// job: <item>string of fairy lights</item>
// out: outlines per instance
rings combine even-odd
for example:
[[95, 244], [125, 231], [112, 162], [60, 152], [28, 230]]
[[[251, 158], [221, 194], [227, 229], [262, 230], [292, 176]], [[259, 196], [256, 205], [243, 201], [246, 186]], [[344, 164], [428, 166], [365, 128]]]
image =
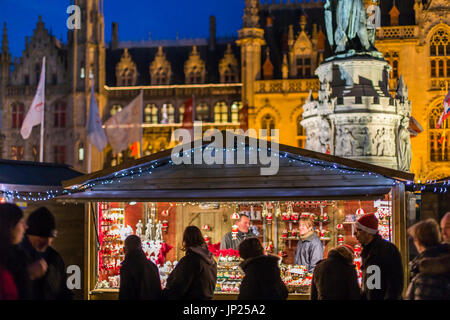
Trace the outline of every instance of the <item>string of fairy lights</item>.
[[[173, 162], [173, 157], [178, 158], [186, 157], [188, 158], [195, 157], [196, 152], [202, 152], [210, 150], [215, 153], [220, 152], [220, 148], [206, 146], [204, 145], [199, 147], [191, 148], [187, 151], [181, 152], [171, 157], [155, 160], [145, 164], [125, 169], [114, 173], [105, 177], [94, 179], [80, 185], [76, 185], [69, 189], [54, 189], [38, 192], [21, 192], [17, 190], [0, 190], [3, 197], [12, 201], [18, 200], [19, 201], [48, 201], [63, 196], [70, 196], [71, 194], [78, 193], [100, 186], [116, 183], [121, 183], [121, 181], [128, 178], [132, 180], [138, 177], [151, 175], [157, 170], [163, 167], [178, 165]], [[298, 163], [305, 164], [311, 167], [322, 168], [323, 171], [331, 171], [346, 175], [352, 175], [373, 176], [377, 178], [381, 176], [392, 179], [381, 174], [374, 173], [354, 168], [350, 168], [342, 166], [291, 154], [292, 153], [274, 151], [272, 156], [277, 156], [281, 159], [286, 159], [290, 163]], [[446, 194], [450, 189], [450, 180], [443, 181], [427, 180], [426, 183], [407, 181], [406, 186], [407, 191], [420, 192], [430, 192], [442, 194]], [[229, 148], [221, 148], [224, 153], [233, 152], [246, 151], [247, 148], [249, 152], [256, 151], [261, 153], [261, 148], [258, 147], [246, 146], [242, 143], [243, 147], [239, 151], [237, 147]], [[271, 147], [266, 149], [271, 153], [266, 157], [272, 157]], [[392, 185], [395, 185], [395, 180]]]

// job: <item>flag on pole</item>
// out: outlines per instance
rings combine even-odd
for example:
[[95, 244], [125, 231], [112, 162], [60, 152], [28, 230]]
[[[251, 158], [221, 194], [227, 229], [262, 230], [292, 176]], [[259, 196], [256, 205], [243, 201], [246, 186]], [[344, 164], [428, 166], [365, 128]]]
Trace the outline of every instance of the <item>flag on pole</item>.
[[240, 124], [240, 129], [244, 130], [242, 131], [247, 131], [248, 129], [248, 103], [247, 103], [238, 111], [238, 115]]
[[97, 102], [95, 98], [94, 87], [94, 82], [92, 78], [90, 105], [89, 116], [87, 126], [87, 135], [90, 143], [94, 145], [100, 153], [104, 149], [107, 144], [107, 140], [104, 129], [103, 129], [101, 121], [99, 114], [98, 106]]
[[128, 105], [121, 111], [117, 113], [105, 122], [106, 134], [114, 152], [118, 153], [128, 148], [128, 146], [132, 143], [141, 141], [141, 131], [143, 95], [143, 91]]
[[437, 123], [436, 128], [439, 129], [442, 124], [450, 115], [450, 90], [449, 90], [443, 102], [443, 112]]
[[42, 64], [42, 68], [38, 85], [36, 93], [33, 100], [30, 108], [22, 124], [20, 132], [23, 138], [24, 139], [28, 139], [31, 133], [33, 127], [40, 124], [42, 125], [42, 121], [43, 117], [42, 116], [44, 111], [45, 97], [45, 57], [43, 57]]

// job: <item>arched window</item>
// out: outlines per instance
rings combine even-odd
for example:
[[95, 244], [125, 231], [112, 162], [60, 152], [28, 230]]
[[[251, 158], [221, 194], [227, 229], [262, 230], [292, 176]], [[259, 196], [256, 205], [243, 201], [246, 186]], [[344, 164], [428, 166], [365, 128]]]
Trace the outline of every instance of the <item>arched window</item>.
[[166, 71], [166, 70], [161, 67], [160, 67], [156, 73], [155, 74], [155, 84], [157, 85], [161, 85], [168, 84], [168, 77]]
[[85, 154], [85, 150], [83, 142], [80, 142], [78, 145], [77, 153], [78, 159], [79, 162], [83, 162], [84, 160]]
[[205, 103], [201, 103], [195, 106], [195, 120], [207, 122], [209, 122], [210, 118], [210, 111], [209, 106]]
[[122, 106], [119, 104], [115, 104], [111, 107], [110, 111], [110, 115], [112, 116], [121, 111], [122, 110]]
[[56, 102], [55, 104], [54, 117], [54, 127], [57, 128], [65, 128], [66, 126], [66, 104], [63, 102]]
[[133, 69], [125, 68], [122, 73], [121, 76], [122, 81], [121, 85], [124, 86], [129, 86], [133, 85], [134, 74], [134, 70]]
[[309, 57], [299, 57], [296, 59], [297, 73], [297, 77], [300, 78], [309, 78], [312, 76], [311, 71], [311, 58]]
[[202, 75], [200, 71], [195, 67], [194, 66], [194, 70], [189, 73], [188, 78], [188, 83], [191, 84], [197, 84], [202, 83]]
[[228, 122], [228, 108], [225, 102], [217, 102], [214, 108], [214, 122], [219, 123], [224, 123]]
[[450, 56], [450, 48], [449, 33], [444, 29], [442, 28], [437, 30], [431, 38], [430, 45], [430, 54], [431, 62], [430, 60], [431, 72], [431, 78], [437, 78], [450, 77], [450, 58], [447, 57]]
[[384, 55], [385, 60], [389, 63], [392, 69], [391, 70], [390, 75], [390, 79], [396, 79], [396, 81], [399, 77], [399, 53], [395, 51], [388, 51], [390, 52], [386, 52]]
[[147, 105], [144, 110], [144, 121], [145, 123], [158, 124], [158, 109], [156, 105], [154, 104], [147, 104]]
[[429, 121], [429, 139], [430, 157], [430, 161], [436, 162], [439, 161], [450, 161], [450, 140], [449, 119], [445, 120], [438, 129], [437, 124], [442, 113], [442, 104], [440, 103], [433, 108], [431, 110], [428, 117]]
[[297, 146], [301, 148], [304, 148], [306, 139], [306, 132], [304, 128], [301, 124], [303, 118], [301, 113], [297, 118], [296, 120], [297, 134], [297, 138], [296, 136], [297, 142]]
[[22, 127], [22, 125], [24, 118], [24, 112], [25, 108], [23, 104], [21, 103], [17, 103], [17, 102], [12, 104], [12, 123], [11, 127], [14, 129], [17, 129]]
[[164, 104], [161, 111], [161, 123], [174, 123], [175, 121], [175, 110], [172, 104]]
[[185, 109], [184, 104], [180, 106], [178, 110], [178, 123], [182, 123], [183, 122], [183, 118]]
[[40, 77], [40, 75], [41, 67], [39, 63], [36, 63], [35, 66], [35, 84], [38, 85]]
[[267, 114], [263, 116], [261, 122], [261, 129], [263, 129], [262, 136], [267, 136], [267, 132], [270, 137], [272, 132], [271, 130], [275, 129], [275, 121], [273, 117], [269, 114]]
[[242, 106], [242, 102], [238, 101], [236, 101], [232, 103], [231, 108], [231, 122], [235, 123], [239, 123], [239, 111], [241, 110]]

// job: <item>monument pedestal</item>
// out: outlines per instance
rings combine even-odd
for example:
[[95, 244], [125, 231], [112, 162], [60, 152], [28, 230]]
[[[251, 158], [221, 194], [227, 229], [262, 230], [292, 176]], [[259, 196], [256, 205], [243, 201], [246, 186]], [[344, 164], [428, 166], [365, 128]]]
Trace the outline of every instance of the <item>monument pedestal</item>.
[[399, 170], [409, 171], [411, 154], [408, 128], [411, 111], [411, 105], [407, 95], [407, 90], [401, 79], [395, 99], [390, 94], [388, 88], [388, 78], [391, 67], [385, 60], [371, 56], [355, 56], [342, 59], [337, 58], [326, 61], [319, 66], [315, 73], [319, 76], [320, 88], [318, 95], [318, 100], [313, 100], [311, 94], [304, 106], [303, 118], [301, 125], [306, 129], [306, 149], [325, 153], [328, 152], [334, 155], [366, 162]]

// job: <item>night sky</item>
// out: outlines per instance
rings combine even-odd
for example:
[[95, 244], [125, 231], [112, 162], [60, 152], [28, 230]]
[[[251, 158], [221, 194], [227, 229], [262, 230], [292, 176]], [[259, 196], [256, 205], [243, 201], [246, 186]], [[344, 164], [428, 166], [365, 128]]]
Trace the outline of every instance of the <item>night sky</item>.
[[[178, 32], [179, 38], [207, 38], [209, 33], [209, 15], [216, 15], [216, 32], [218, 37], [225, 36], [237, 36], [237, 30], [241, 28], [244, 4], [244, 0], [127, 0], [104, 0], [105, 32], [105, 40], [109, 43], [111, 36], [111, 22], [119, 22], [119, 41], [134, 40], [148, 40], [150, 31], [153, 40], [170, 39], [175, 39]], [[7, 22], [10, 51], [13, 56], [21, 56], [25, 46], [25, 36], [31, 36], [38, 20], [38, 16], [42, 15], [46, 28], [51, 31], [58, 38], [66, 42], [67, 36], [66, 20], [69, 15], [65, 12], [71, 1], [67, 0], [0, 0], [0, 17], [1, 29], [3, 29], [3, 22]]]

